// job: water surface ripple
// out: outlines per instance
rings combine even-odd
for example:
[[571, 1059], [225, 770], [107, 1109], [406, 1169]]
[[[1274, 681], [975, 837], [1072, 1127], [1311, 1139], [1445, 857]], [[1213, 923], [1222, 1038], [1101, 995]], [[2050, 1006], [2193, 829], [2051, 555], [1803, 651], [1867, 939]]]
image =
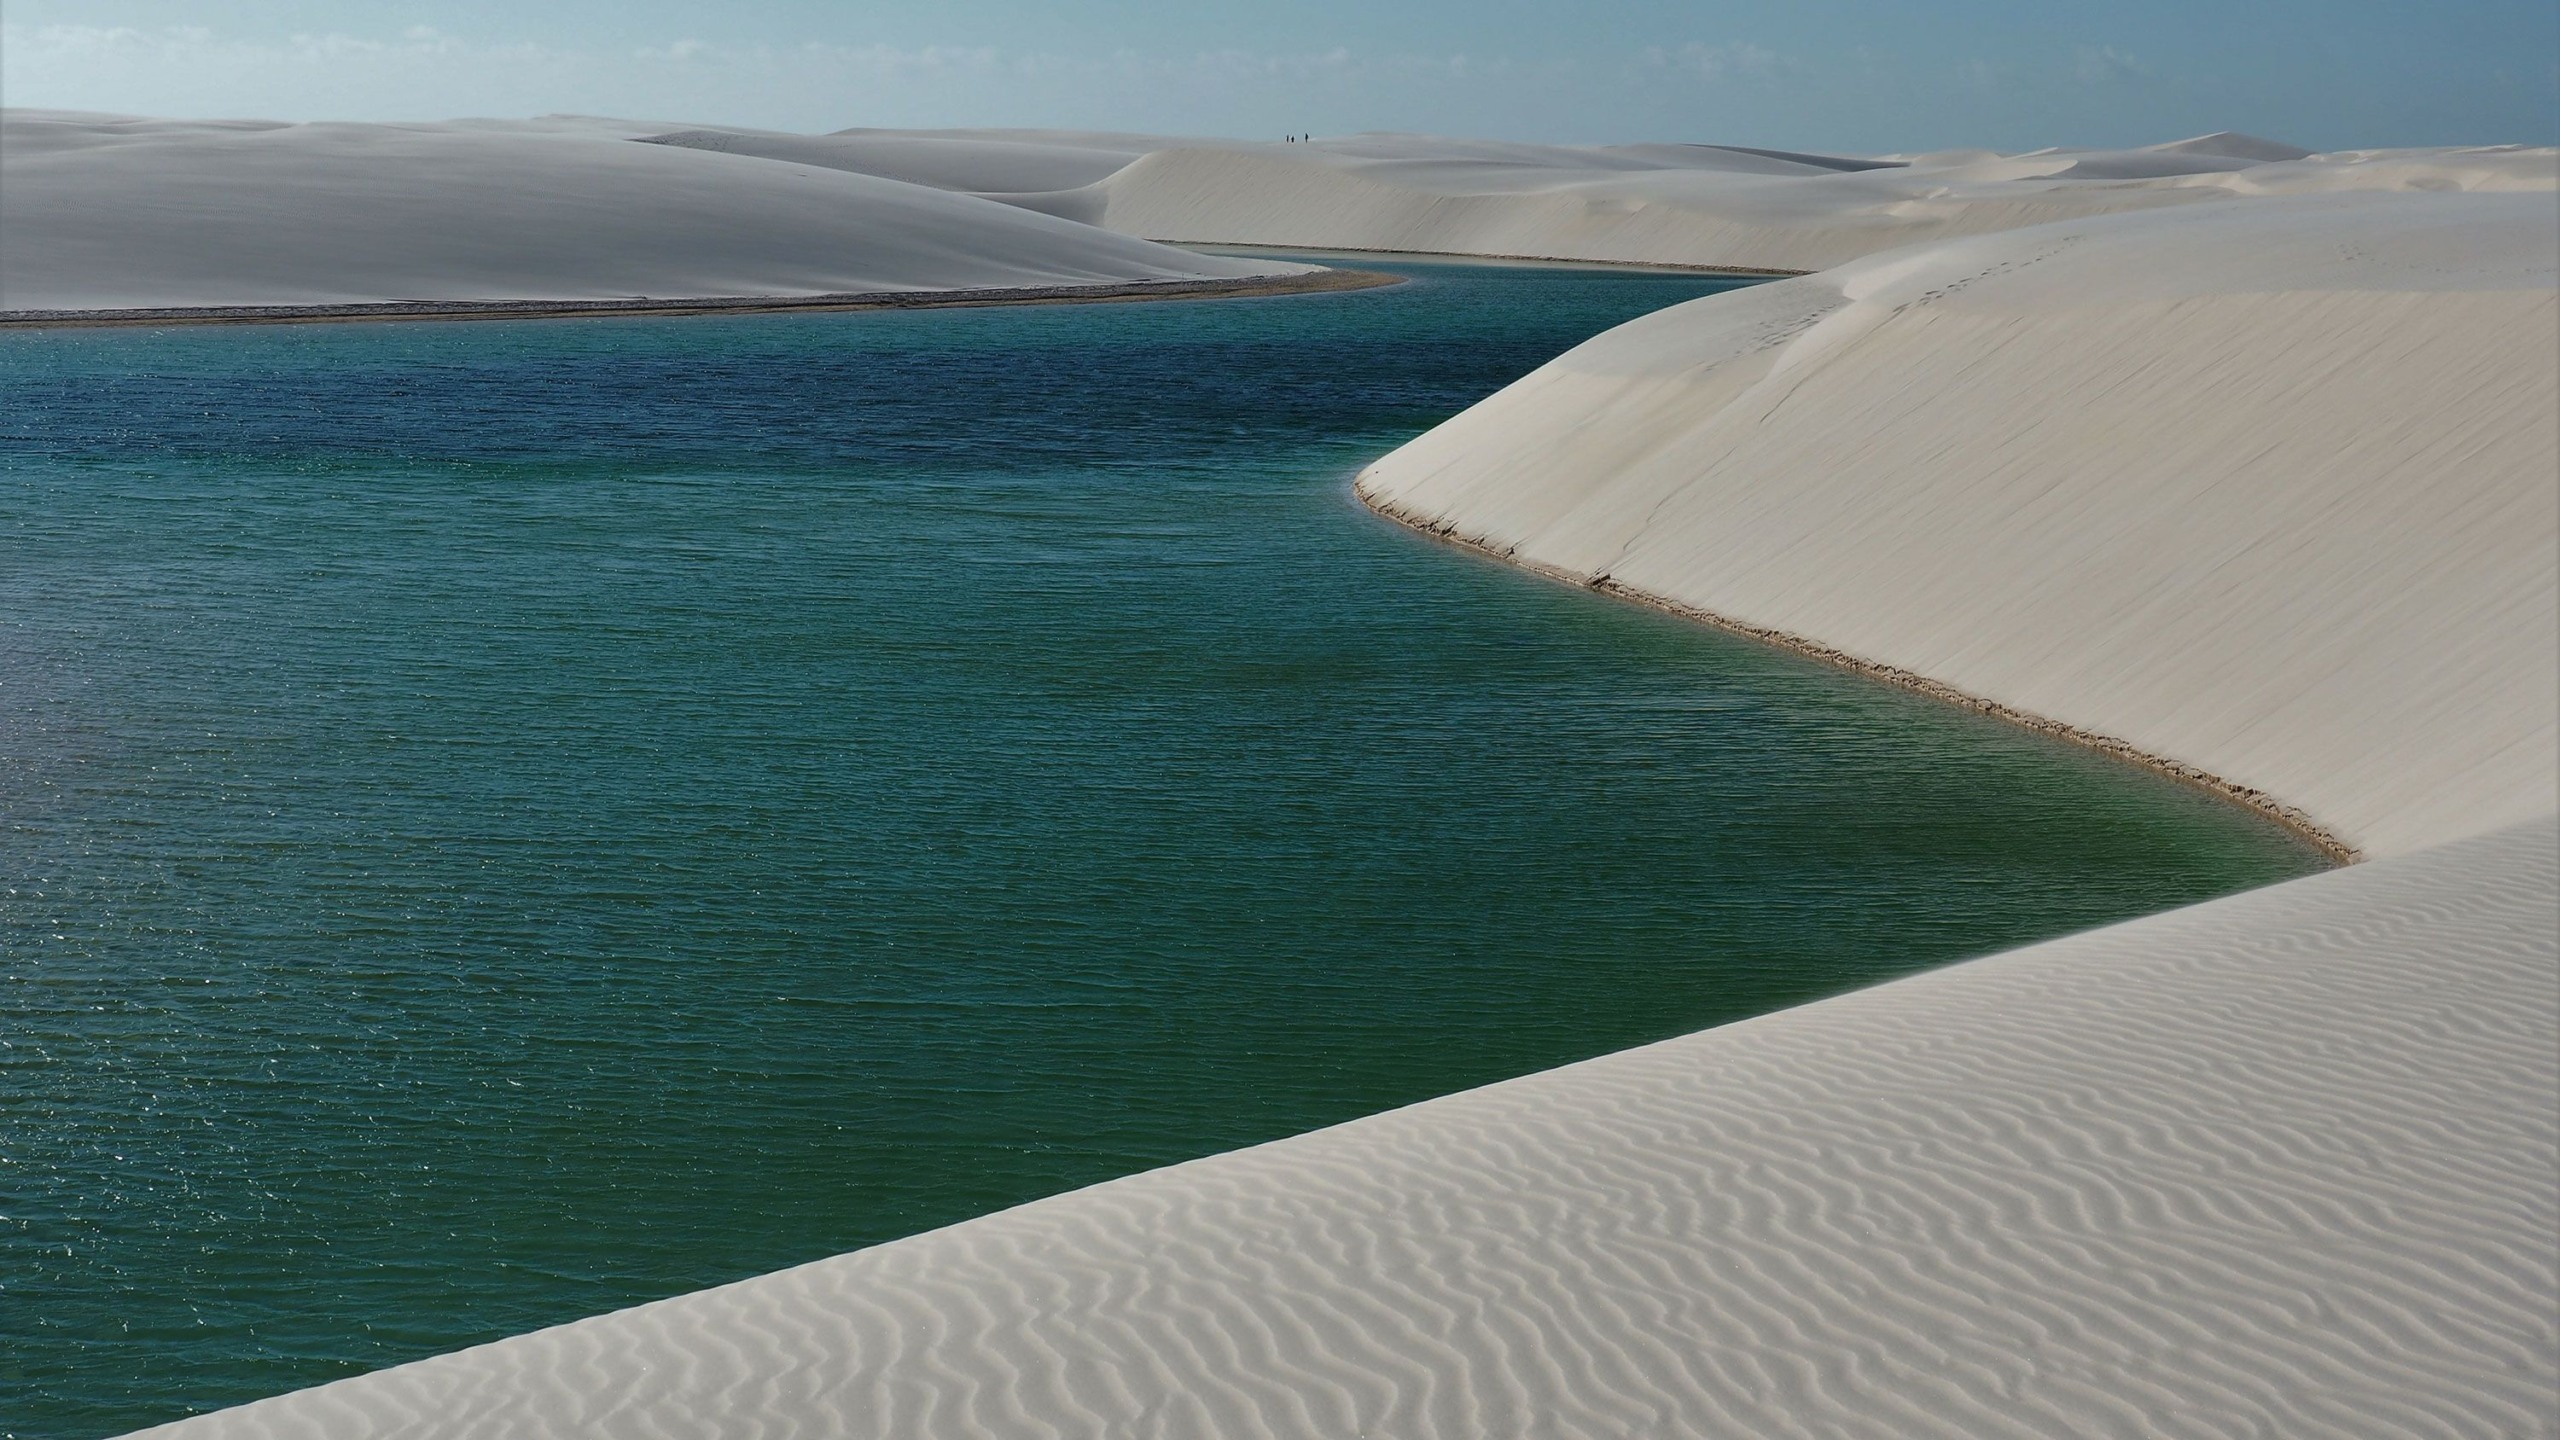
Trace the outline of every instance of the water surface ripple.
[[1073, 1187], [1747, 1015], [1914, 968], [2300, 874], [2319, 860], [2281, 831], [2143, 772], [1820, 666], [1499, 568], [1376, 522], [1347, 497], [1355, 467], [1602, 327], [1729, 283], [1696, 277], [1412, 264], [1403, 289], [1258, 301], [878, 314], [28, 333], [0, 345], [0, 1434], [89, 1437], [768, 1270]]

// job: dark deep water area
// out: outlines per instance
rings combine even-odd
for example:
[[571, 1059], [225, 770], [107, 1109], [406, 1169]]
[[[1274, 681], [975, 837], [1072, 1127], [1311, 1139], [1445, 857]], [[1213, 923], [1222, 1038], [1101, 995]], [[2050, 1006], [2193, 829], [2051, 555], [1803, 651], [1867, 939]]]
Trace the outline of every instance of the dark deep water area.
[[1356, 467], [1601, 328], [1735, 282], [1698, 276], [1385, 262], [1417, 280], [1394, 290], [1226, 302], [676, 319], [55, 331], [0, 335], [0, 1435], [93, 1437], [868, 1245], [1069, 1188], [1723, 1022], [1930, 965], [2306, 873], [2320, 857], [2241, 810], [2091, 754], [1791, 656], [1498, 567], [1375, 520], [1347, 494]]

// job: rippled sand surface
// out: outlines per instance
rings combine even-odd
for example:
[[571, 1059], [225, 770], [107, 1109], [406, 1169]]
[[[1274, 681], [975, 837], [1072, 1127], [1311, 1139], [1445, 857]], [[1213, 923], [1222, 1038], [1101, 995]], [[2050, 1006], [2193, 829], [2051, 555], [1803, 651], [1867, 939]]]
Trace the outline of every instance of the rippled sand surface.
[[1563, 1436], [2542, 1435], [2554, 1428], [2554, 1088], [2560, 1088], [2560, 828], [2549, 821], [2079, 936], [1041, 1203], [871, 1251], [214, 1416], [169, 1431], [178, 1438], [733, 1435], [1400, 1437]]

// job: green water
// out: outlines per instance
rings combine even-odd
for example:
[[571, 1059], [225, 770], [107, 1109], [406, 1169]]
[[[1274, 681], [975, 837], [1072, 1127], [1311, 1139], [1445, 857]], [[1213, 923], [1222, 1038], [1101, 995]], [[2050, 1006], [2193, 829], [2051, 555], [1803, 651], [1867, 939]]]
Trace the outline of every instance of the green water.
[[2304, 873], [2319, 861], [2287, 836], [2193, 792], [1987, 720], [1440, 548], [1367, 516], [1346, 491], [1357, 466], [1592, 332], [1727, 283], [1694, 277], [1417, 265], [1395, 291], [1199, 304], [546, 323], [61, 332], [0, 336], [0, 1434], [90, 1437], [819, 1257], [1072, 1187], [1732, 1019], [1927, 965]]

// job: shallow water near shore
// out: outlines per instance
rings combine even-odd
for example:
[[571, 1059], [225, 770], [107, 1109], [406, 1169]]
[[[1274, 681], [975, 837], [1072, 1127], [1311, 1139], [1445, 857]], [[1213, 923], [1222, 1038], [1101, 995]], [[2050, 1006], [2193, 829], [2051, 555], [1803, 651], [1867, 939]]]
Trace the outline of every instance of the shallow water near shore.
[[1967, 712], [1437, 546], [1366, 514], [1347, 493], [1356, 467], [1595, 331], [1732, 280], [1364, 260], [1418, 278], [1394, 290], [1243, 301], [906, 313], [7, 334], [0, 346], [0, 1435], [97, 1436], [812, 1259], [1066, 1189], [1734, 1019], [1926, 966], [2306, 873], [2321, 859], [2289, 834], [2199, 792]]

